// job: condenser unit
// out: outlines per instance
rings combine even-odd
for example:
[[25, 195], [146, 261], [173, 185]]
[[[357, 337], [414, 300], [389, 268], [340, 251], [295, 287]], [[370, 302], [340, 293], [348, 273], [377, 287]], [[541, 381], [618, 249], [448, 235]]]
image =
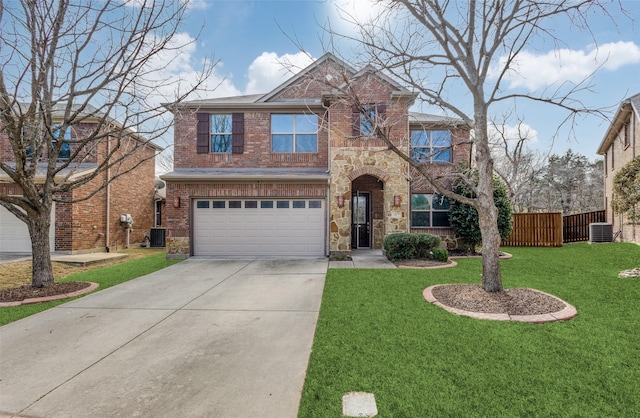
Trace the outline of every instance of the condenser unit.
[[613, 238], [613, 228], [612, 224], [608, 223], [589, 223], [589, 243], [597, 243], [612, 242]]
[[150, 247], [165, 247], [166, 233], [166, 229], [164, 228], [151, 228], [150, 235]]

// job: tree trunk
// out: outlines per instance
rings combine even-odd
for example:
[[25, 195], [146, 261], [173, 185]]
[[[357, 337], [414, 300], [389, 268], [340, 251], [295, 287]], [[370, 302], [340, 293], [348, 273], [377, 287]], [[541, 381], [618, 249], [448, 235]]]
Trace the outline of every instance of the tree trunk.
[[42, 206], [40, 211], [36, 212], [34, 215], [30, 215], [28, 224], [32, 245], [32, 287], [40, 288], [52, 285], [54, 281], [50, 252], [50, 233], [51, 211], [51, 205], [47, 206]]
[[476, 104], [476, 126], [477, 140], [476, 161], [478, 169], [478, 184], [477, 188], [478, 202], [477, 209], [482, 239], [482, 285], [484, 290], [488, 292], [497, 292], [503, 290], [500, 268], [499, 256], [501, 239], [498, 227], [498, 211], [494, 199], [493, 162], [488, 142], [486, 112], [481, 112], [482, 106]]
[[494, 203], [493, 208], [482, 208], [478, 210], [479, 220], [479, 224], [482, 235], [482, 285], [484, 290], [488, 292], [497, 292], [503, 290], [500, 267], [500, 261], [499, 257], [501, 240], [497, 224], [497, 209]]

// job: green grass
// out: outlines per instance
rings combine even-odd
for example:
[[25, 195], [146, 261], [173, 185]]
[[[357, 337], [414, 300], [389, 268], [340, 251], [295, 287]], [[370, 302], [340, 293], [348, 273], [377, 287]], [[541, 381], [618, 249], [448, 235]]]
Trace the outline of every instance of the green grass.
[[640, 308], [640, 278], [622, 279], [616, 276], [621, 270], [640, 266], [640, 247], [632, 244], [574, 244], [559, 248], [506, 248], [514, 257], [501, 263], [505, 288], [531, 287], [556, 295], [577, 308], [578, 316], [574, 320], [537, 325], [525, 323], [486, 321], [454, 315], [422, 300], [422, 290], [434, 283], [480, 283], [481, 260], [461, 259], [455, 268], [432, 270], [350, 270], [332, 269], [328, 272], [319, 319], [298, 417], [341, 417], [341, 396], [348, 391], [362, 391], [375, 393], [380, 417], [607, 417], [640, 416]]
[[[70, 275], [60, 280], [60, 282], [77, 281], [95, 282], [99, 284], [98, 291], [156, 271], [167, 267], [180, 261], [181, 260], [167, 260], [165, 254], [162, 253], [108, 267], [88, 271], [81, 273]], [[0, 326], [23, 318], [48, 309], [69, 301], [73, 299], [66, 299], [30, 305], [24, 305], [13, 307], [8, 307], [0, 308]]]

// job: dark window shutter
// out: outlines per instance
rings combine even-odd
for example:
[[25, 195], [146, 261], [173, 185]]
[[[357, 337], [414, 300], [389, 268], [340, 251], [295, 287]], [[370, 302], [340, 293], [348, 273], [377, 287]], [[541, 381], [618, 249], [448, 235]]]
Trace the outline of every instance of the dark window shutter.
[[210, 115], [207, 113], [197, 113], [197, 154], [205, 153], [209, 153], [210, 141]]
[[376, 109], [377, 117], [379, 122], [383, 122], [386, 118], [386, 109], [387, 107], [385, 103], [379, 103], [376, 105]]
[[244, 152], [244, 113], [232, 113], [232, 154], [240, 154]]
[[357, 106], [353, 106], [352, 109], [352, 136], [356, 137], [361, 135], [360, 128], [361, 130], [361, 120], [359, 108]]

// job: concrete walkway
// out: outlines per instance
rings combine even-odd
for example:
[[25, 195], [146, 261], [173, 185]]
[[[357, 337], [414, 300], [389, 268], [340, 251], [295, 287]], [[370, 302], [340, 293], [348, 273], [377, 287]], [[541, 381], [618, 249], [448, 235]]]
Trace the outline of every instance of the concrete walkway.
[[105, 417], [109, 416], [184, 417], [296, 417], [313, 339], [328, 263], [326, 259], [275, 260], [217, 260], [192, 258], [166, 269], [84, 297], [0, 328], [0, 416], [49, 417]]
[[397, 268], [382, 252], [382, 250], [353, 250], [351, 253], [351, 260], [339, 261], [330, 261], [329, 266], [331, 268]]

